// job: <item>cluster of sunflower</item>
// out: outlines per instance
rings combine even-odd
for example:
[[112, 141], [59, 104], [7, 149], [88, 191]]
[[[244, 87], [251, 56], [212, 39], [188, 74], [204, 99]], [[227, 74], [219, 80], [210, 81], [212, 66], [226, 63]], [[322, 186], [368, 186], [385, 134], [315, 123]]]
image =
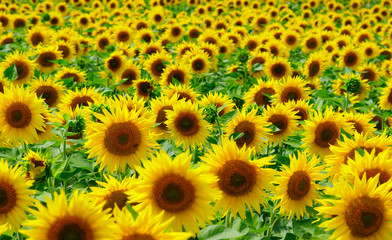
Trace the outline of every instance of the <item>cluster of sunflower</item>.
[[[392, 150], [391, 112], [392, 104], [392, 39], [391, 0], [359, 1], [309, 0], [305, 1], [207, 0], [170, 1], [110, 0], [23, 1], [1, 0], [0, 6], [0, 158], [0, 212], [0, 231], [6, 239], [83, 239], [94, 240], [117, 239], [179, 239], [265, 238], [290, 239], [290, 233], [299, 238], [313, 237], [336, 239], [390, 239], [392, 232]], [[316, 222], [312, 232], [302, 232], [293, 227], [283, 230], [283, 225], [292, 226], [305, 220]], [[248, 230], [233, 230], [239, 220]]]

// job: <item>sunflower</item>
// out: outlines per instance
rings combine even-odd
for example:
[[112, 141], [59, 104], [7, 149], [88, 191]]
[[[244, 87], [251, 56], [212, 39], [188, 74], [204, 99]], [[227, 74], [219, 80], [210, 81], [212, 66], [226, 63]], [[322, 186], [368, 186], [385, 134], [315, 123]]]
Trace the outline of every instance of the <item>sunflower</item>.
[[133, 84], [134, 81], [140, 78], [141, 74], [141, 72], [140, 67], [130, 60], [128, 60], [127, 62], [126, 60], [124, 71], [123, 69], [122, 73], [118, 74], [116, 80], [117, 83], [122, 83], [117, 86], [117, 87], [119, 90], [124, 91], [128, 90]]
[[275, 96], [274, 94], [275, 101], [274, 104], [282, 103], [284, 104], [288, 102], [292, 101], [296, 102], [300, 100], [306, 100], [310, 99], [309, 93], [309, 89], [305, 87], [306, 82], [301, 78], [299, 77], [288, 77], [283, 79], [283, 83], [277, 84]]
[[177, 96], [173, 96], [169, 98], [165, 96], [161, 96], [160, 98], [154, 99], [150, 102], [151, 108], [151, 112], [152, 116], [155, 120], [155, 124], [160, 124], [154, 128], [153, 129], [154, 133], [155, 132], [158, 139], [164, 139], [170, 137], [169, 129], [168, 128], [165, 122], [167, 119], [167, 110], [173, 110], [173, 106], [177, 103]]
[[43, 131], [44, 121], [42, 114], [44, 112], [43, 101], [37, 98], [34, 93], [19, 87], [11, 85], [11, 88], [4, 88], [4, 94], [0, 94], [0, 102], [3, 102], [0, 106], [0, 124], [2, 127], [2, 134], [7, 136], [14, 145], [19, 141], [26, 143], [33, 143], [38, 138], [36, 129]]
[[125, 70], [126, 59], [122, 52], [123, 51], [117, 50], [113, 52], [112, 52], [110, 56], [105, 60], [105, 66], [109, 71], [111, 73], [116, 76], [117, 75], [123, 72], [124, 68]]
[[220, 117], [229, 112], [234, 110], [235, 106], [231, 99], [229, 99], [227, 95], [224, 95], [220, 93], [214, 92], [212, 93], [210, 92], [199, 101], [199, 105], [203, 106], [207, 106], [212, 104], [215, 105], [216, 109], [220, 108], [224, 106], [224, 107], [219, 113], [219, 115]]
[[313, 155], [308, 162], [308, 155], [302, 152], [298, 152], [298, 156], [293, 155], [289, 155], [290, 162], [290, 166], [283, 165], [280, 173], [279, 171], [279, 177], [275, 178], [275, 183], [278, 184], [273, 190], [274, 195], [273, 200], [280, 200], [276, 208], [280, 207], [280, 215], [290, 218], [292, 217], [301, 218], [308, 213], [306, 211], [306, 206], [312, 207], [314, 201], [317, 201], [318, 196], [317, 191], [322, 188], [315, 182], [323, 180], [325, 176], [319, 173], [324, 169], [324, 165], [318, 166], [320, 160], [315, 156]]
[[86, 73], [75, 68], [61, 67], [63, 68], [56, 73], [54, 78], [59, 81], [64, 80], [71, 78], [73, 83], [81, 83], [86, 81], [85, 77]]
[[382, 92], [380, 97], [379, 98], [379, 102], [378, 104], [381, 109], [390, 111], [392, 107], [392, 83], [388, 81], [387, 84], [387, 86], [382, 89]]
[[36, 50], [35, 53], [39, 55], [38, 56], [36, 60], [37, 68], [39, 70], [44, 73], [49, 73], [53, 72], [57, 67], [58, 69], [58, 64], [52, 61], [58, 60], [62, 58], [62, 54], [61, 53], [55, 45], [49, 45], [45, 46], [39, 45]]
[[172, 42], [176, 42], [180, 40], [181, 40], [182, 36], [184, 35], [185, 31], [181, 24], [177, 23], [174, 23], [167, 26], [167, 31], [166, 29], [165, 34]]
[[237, 112], [237, 116], [232, 119], [227, 125], [226, 129], [226, 136], [229, 136], [235, 133], [244, 133], [244, 135], [236, 140], [236, 143], [239, 148], [242, 148], [245, 144], [246, 148], [253, 148], [260, 151], [266, 142], [265, 138], [269, 135], [268, 133], [267, 124], [261, 116], [256, 115], [258, 109], [253, 109], [247, 114], [244, 109], [242, 112]]
[[102, 187], [89, 187], [93, 191], [88, 194], [91, 198], [97, 205], [101, 205], [101, 203], [104, 203], [103, 210], [110, 209], [111, 213], [115, 207], [119, 208], [120, 210], [124, 209], [129, 200], [130, 192], [135, 186], [135, 178], [125, 178], [119, 181], [115, 178], [111, 176], [104, 175], [106, 182], [98, 182], [96, 183]]
[[149, 130], [153, 124], [151, 120], [148, 118], [139, 117], [136, 110], [129, 111], [125, 106], [111, 107], [110, 112], [103, 108], [103, 114], [95, 114], [100, 122], [91, 124], [87, 126], [88, 130], [86, 136], [87, 141], [84, 147], [89, 148], [88, 152], [90, 158], [98, 156], [96, 165], [100, 164], [100, 171], [106, 166], [109, 172], [117, 171], [119, 169], [123, 172], [125, 171], [126, 165], [133, 167], [140, 164], [140, 160], [144, 159], [150, 151], [150, 148], [156, 146]]
[[153, 41], [155, 37], [155, 35], [152, 29], [142, 29], [137, 32], [134, 40], [140, 45], [141, 44], [145, 43], [149, 43]]
[[40, 177], [43, 173], [45, 171], [46, 165], [46, 159], [42, 156], [41, 155], [43, 154], [39, 154], [31, 150], [30, 150], [27, 155], [22, 159], [26, 161], [27, 161], [27, 170], [26, 174], [28, 179], [36, 179]]
[[143, 211], [139, 213], [136, 221], [129, 211], [125, 209], [120, 211], [117, 207], [113, 212], [116, 223], [118, 227], [118, 231], [116, 232], [116, 236], [113, 240], [136, 239], [160, 239], [183, 240], [187, 240], [191, 235], [190, 233], [178, 232], [168, 232], [164, 230], [170, 229], [169, 228], [174, 219], [172, 218], [165, 221], [163, 219], [164, 215], [164, 211], [161, 211], [158, 215], [153, 215], [151, 206], [147, 206]]
[[0, 65], [0, 71], [2, 74], [4, 79], [4, 74], [3, 76], [4, 71], [10, 67], [14, 64], [17, 72], [17, 77], [12, 83], [16, 85], [21, 86], [24, 84], [29, 82], [31, 78], [34, 74], [34, 72], [36, 65], [33, 61], [29, 59], [30, 55], [29, 53], [25, 52], [21, 52], [17, 50], [6, 56], [2, 63]]
[[371, 153], [374, 149], [375, 152], [375, 156], [384, 151], [392, 144], [392, 138], [386, 136], [385, 131], [382, 135], [368, 138], [367, 134], [360, 134], [356, 132], [354, 134], [354, 139], [351, 139], [343, 135], [343, 141], [338, 140], [337, 144], [335, 146], [331, 146], [331, 150], [332, 154], [327, 156], [325, 160], [328, 165], [331, 166], [328, 172], [332, 177], [337, 178], [341, 175], [341, 166], [346, 165], [349, 159], [356, 160], [356, 154], [355, 154], [358, 150], [358, 148], [361, 149], [365, 152]]
[[14, 33], [10, 32], [6, 34], [3, 33], [1, 37], [0, 38], [0, 45], [4, 45], [12, 43], [14, 43], [14, 39], [13, 34]]
[[143, 100], [148, 100], [152, 94], [155, 88], [151, 81], [152, 80], [144, 79], [140, 79], [133, 81], [133, 83], [132, 85], [135, 89], [135, 97], [145, 99]]
[[145, 69], [157, 83], [159, 79], [162, 75], [166, 67], [168, 61], [169, 63], [173, 60], [169, 54], [163, 52], [161, 53], [158, 52], [150, 56], [149, 59], [144, 62]]
[[177, 55], [177, 60], [180, 61], [186, 54], [188, 52], [195, 48], [197, 48], [197, 45], [195, 43], [191, 42], [185, 42], [183, 41], [175, 46], [175, 51], [174, 51]]
[[299, 118], [293, 108], [289, 108], [282, 104], [278, 103], [278, 104], [268, 107], [264, 110], [263, 115], [263, 120], [269, 124], [268, 127], [276, 128], [276, 130], [270, 132], [268, 136], [266, 136], [271, 143], [277, 143], [280, 145], [282, 145], [283, 140], [286, 140], [288, 136], [292, 135], [294, 133], [298, 130], [296, 122]]
[[374, 63], [368, 62], [370, 63], [363, 64], [358, 68], [358, 72], [360, 72], [361, 79], [368, 82], [376, 82], [379, 80], [381, 73], [378, 67]]
[[347, 182], [342, 180], [336, 183], [333, 190], [339, 199], [325, 201], [324, 205], [315, 209], [321, 214], [334, 217], [320, 224], [319, 227], [324, 227], [327, 231], [334, 230], [330, 238], [338, 240], [349, 239], [389, 239], [392, 231], [392, 211], [391, 213], [392, 204], [389, 192], [391, 188], [391, 182], [377, 186], [379, 181], [378, 177], [372, 178], [368, 180], [366, 177], [360, 178], [356, 175], [353, 186]]
[[73, 91], [68, 91], [66, 95], [64, 97], [60, 105], [59, 104], [59, 108], [64, 108], [69, 107], [73, 110], [74, 110], [78, 107], [82, 108], [90, 106], [92, 104], [102, 102], [103, 98], [102, 95], [93, 88], [82, 88], [84, 89]]
[[156, 216], [162, 211], [164, 212], [162, 221], [166, 221], [169, 219], [174, 218], [172, 225], [173, 231], [182, 231], [182, 228], [197, 234], [200, 230], [199, 225], [205, 229], [205, 222], [211, 220], [213, 212], [210, 203], [216, 200], [221, 193], [212, 187], [217, 180], [213, 175], [206, 173], [200, 168], [191, 168], [191, 161], [192, 155], [186, 152], [176, 156], [173, 160], [164, 152], [158, 152], [156, 156], [150, 161], [143, 162], [144, 168], [139, 167], [136, 169], [140, 174], [141, 179], [135, 189], [134, 193], [133, 200], [141, 203], [134, 207], [136, 211], [141, 212], [147, 207], [151, 206], [153, 215]]
[[[252, 77], [259, 78], [263, 76], [264, 74], [263, 68], [264, 69], [265, 69], [265, 65], [267, 61], [271, 59], [271, 58], [270, 54], [266, 52], [261, 53], [259, 52], [255, 52], [253, 56], [247, 63], [247, 71], [252, 73]], [[264, 65], [262, 69], [258, 69], [257, 65], [254, 64]], [[256, 65], [256, 69], [255, 67]]]
[[120, 106], [125, 105], [126, 108], [130, 111], [136, 110], [134, 111], [138, 112], [138, 115], [139, 117], [146, 116], [147, 111], [145, 107], [144, 108], [145, 102], [143, 98], [132, 97], [128, 95], [117, 95], [116, 98], [109, 100], [109, 106]]
[[312, 106], [313, 105], [308, 102], [310, 101], [301, 100], [297, 100], [299, 101], [290, 101], [286, 103], [285, 104], [286, 107], [294, 109], [292, 111], [297, 113], [295, 115], [299, 117], [298, 121], [303, 121], [308, 120], [309, 116], [309, 113], [313, 112], [315, 110], [311, 109]]
[[181, 62], [188, 66], [191, 72], [191, 73], [201, 75], [208, 72], [212, 68], [211, 63], [209, 60], [209, 53], [208, 53], [203, 50], [194, 48], [187, 52], [183, 58]]
[[306, 53], [309, 52], [317, 50], [321, 45], [322, 41], [320, 36], [317, 34], [311, 34], [311, 33], [304, 37], [303, 36], [302, 43], [302, 51]]
[[39, 45], [40, 44], [44, 45], [49, 43], [49, 39], [51, 34], [51, 29], [44, 26], [42, 26], [38, 25], [40, 26], [36, 26], [30, 29], [26, 32], [26, 40], [31, 46], [35, 47]]
[[191, 86], [181, 85], [169, 85], [167, 88], [163, 89], [163, 95], [168, 96], [166, 97], [170, 98], [175, 95], [179, 96], [178, 97], [177, 99], [179, 100], [184, 99], [187, 101], [191, 101], [192, 103], [196, 103], [198, 102], [197, 98], [199, 97], [199, 94], [195, 92]]
[[56, 106], [61, 100], [63, 95], [64, 89], [64, 87], [53, 79], [52, 77], [47, 77], [49, 78], [45, 79], [41, 76], [38, 78], [31, 82], [31, 88], [30, 86], [31, 91], [35, 92], [37, 96], [37, 97], [41, 97], [50, 108]]
[[287, 30], [282, 34], [281, 38], [284, 44], [289, 48], [293, 49], [297, 47], [299, 43], [299, 39], [300, 37], [299, 33], [293, 30]]
[[373, 123], [371, 123], [372, 119], [371, 115], [365, 114], [349, 112], [347, 113], [348, 112], [344, 113], [344, 118], [347, 122], [355, 124], [354, 125], [354, 130], [359, 133], [363, 133], [368, 135], [369, 137], [373, 135], [376, 130], [376, 125]]
[[185, 65], [181, 65], [178, 63], [174, 64], [172, 64], [167, 66], [164, 70], [161, 76], [160, 81], [161, 86], [168, 86], [171, 84], [173, 84], [173, 80], [178, 81], [180, 84], [187, 85], [189, 84], [191, 77], [189, 73], [190, 71], [189, 67]]
[[190, 147], [199, 146], [203, 144], [206, 140], [209, 135], [209, 131], [211, 127], [205, 120], [201, 110], [199, 109], [197, 104], [194, 104], [190, 101], [180, 100], [173, 107], [173, 111], [166, 111], [166, 115], [167, 119], [165, 122], [170, 133], [171, 138], [175, 140], [175, 144], [179, 146], [183, 144], [184, 149]]
[[75, 44], [69, 43], [71, 42], [65, 42], [64, 40], [60, 40], [52, 43], [57, 47], [57, 48], [60, 53], [61, 53], [62, 57], [62, 59], [65, 59], [69, 61], [75, 57], [76, 52], [75, 48]]
[[112, 42], [112, 40], [108, 32], [104, 32], [95, 37], [95, 46], [96, 50], [106, 52], [106, 47], [110, 45]]
[[143, 60], [146, 58], [145, 55], [149, 55], [147, 56], [149, 57], [154, 54], [159, 53], [165, 53], [165, 50], [163, 45], [162, 47], [162, 43], [158, 41], [152, 41], [149, 43], [145, 43], [141, 45], [140, 46], [140, 51], [141, 59]]
[[0, 174], [1, 178], [0, 183], [0, 191], [2, 196], [1, 201], [0, 225], [6, 224], [10, 226], [14, 231], [18, 231], [22, 222], [27, 218], [26, 213], [35, 202], [35, 199], [31, 197], [35, 192], [35, 190], [28, 189], [32, 186], [32, 181], [28, 180], [25, 176], [23, 169], [18, 165], [10, 167], [8, 166], [8, 162], [0, 158]]
[[370, 42], [369, 41], [362, 43], [360, 46], [360, 50], [362, 54], [365, 58], [366, 59], [370, 59], [379, 56], [380, 51], [380, 47], [374, 42]]
[[264, 166], [272, 165], [271, 161], [274, 156], [251, 160], [250, 159], [252, 152], [252, 148], [239, 148], [236, 142], [227, 138], [222, 138], [222, 145], [212, 145], [212, 151], [201, 158], [205, 162], [201, 167], [218, 178], [217, 186], [222, 192], [222, 196], [215, 204], [216, 211], [223, 208], [222, 215], [225, 215], [230, 209], [234, 219], [239, 214], [242, 219], [246, 219], [245, 212], [246, 206], [254, 208], [260, 215], [260, 205], [266, 206], [265, 198], [269, 196], [266, 190], [270, 191], [274, 188], [271, 181], [274, 177], [275, 170], [268, 168]]
[[110, 240], [114, 237], [113, 231], [116, 229], [113, 220], [107, 212], [108, 211], [102, 211], [102, 205], [98, 206], [92, 205], [85, 196], [85, 194], [74, 191], [71, 200], [67, 201], [67, 197], [63, 190], [59, 194], [55, 193], [53, 201], [46, 197], [46, 205], [41, 204], [37, 205], [37, 210], [31, 211], [36, 218], [27, 221], [23, 224], [29, 229], [24, 229], [20, 232], [27, 235], [32, 240], [72, 239]]
[[267, 60], [264, 69], [265, 74], [270, 78], [277, 80], [287, 77], [291, 75], [292, 69], [289, 62], [288, 63], [288, 59], [281, 57], [275, 57]]
[[390, 158], [390, 153], [389, 148], [375, 156], [375, 148], [370, 152], [364, 151], [363, 155], [355, 151], [355, 161], [351, 159], [348, 160], [347, 165], [343, 165], [341, 170], [342, 174], [349, 182], [354, 183], [355, 176], [359, 176], [361, 179], [366, 174], [367, 179], [372, 178], [379, 174], [379, 185], [386, 183], [391, 179], [392, 173], [392, 161]]
[[341, 129], [342, 128], [347, 132], [351, 132], [352, 128], [352, 124], [345, 121], [342, 115], [338, 113], [334, 113], [331, 108], [327, 108], [324, 113], [320, 112], [321, 111], [316, 112], [310, 116], [310, 120], [305, 121], [305, 125], [303, 127], [305, 131], [305, 136], [303, 140], [304, 142], [303, 147], [308, 147], [309, 152], [312, 154], [323, 156], [331, 154], [330, 146], [336, 144], [340, 137]]
[[346, 46], [341, 50], [339, 60], [338, 58], [339, 63], [339, 67], [343, 68], [344, 67], [346, 66], [347, 67], [355, 70], [357, 67], [361, 65], [362, 58], [361, 55], [360, 51], [359, 51], [355, 48], [351, 46]]
[[305, 76], [309, 79], [313, 79], [319, 77], [323, 72], [325, 68], [327, 63], [324, 58], [326, 54], [324, 52], [320, 51], [316, 53], [310, 55], [306, 61], [303, 67], [303, 72]]
[[190, 26], [188, 25], [187, 29], [187, 33], [188, 39], [196, 40], [198, 40], [196, 39], [200, 37], [202, 31], [200, 27], [196, 25], [190, 25]]

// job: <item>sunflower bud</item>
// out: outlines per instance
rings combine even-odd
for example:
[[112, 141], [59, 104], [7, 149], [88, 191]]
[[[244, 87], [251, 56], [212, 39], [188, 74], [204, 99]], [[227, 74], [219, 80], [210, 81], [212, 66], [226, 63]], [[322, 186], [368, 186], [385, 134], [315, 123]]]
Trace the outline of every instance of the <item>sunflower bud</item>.
[[203, 113], [205, 117], [204, 118], [205, 120], [211, 124], [215, 123], [217, 114], [216, 113], [217, 109], [216, 109], [215, 105], [211, 104], [212, 105], [207, 105], [204, 109]]
[[237, 61], [238, 61], [244, 64], [249, 60], [249, 54], [247, 50], [245, 49], [241, 49], [238, 54], [237, 57]]
[[42, 20], [44, 22], [46, 22], [50, 20], [50, 15], [46, 13], [44, 15], [43, 13]]
[[359, 92], [361, 88], [361, 82], [356, 78], [351, 78], [347, 83], [347, 91], [355, 94]]
[[237, 97], [233, 97], [232, 99], [238, 109], [241, 109], [245, 102], [243, 99]]
[[75, 118], [70, 120], [69, 123], [69, 132], [71, 132], [78, 133], [78, 134], [82, 133], [86, 126], [86, 124], [84, 118], [80, 115], [76, 115], [76, 117]]
[[115, 51], [116, 50], [116, 46], [112, 44], [110, 46], [109, 44], [106, 48], [106, 51], [109, 53], [111, 53]]

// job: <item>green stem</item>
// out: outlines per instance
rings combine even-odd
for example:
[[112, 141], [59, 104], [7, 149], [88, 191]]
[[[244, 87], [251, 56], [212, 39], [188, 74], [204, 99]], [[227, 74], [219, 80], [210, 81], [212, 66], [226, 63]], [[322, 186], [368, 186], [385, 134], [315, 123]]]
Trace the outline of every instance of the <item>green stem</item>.
[[230, 210], [225, 216], [225, 226], [227, 227], [231, 227], [231, 224], [232, 214]]
[[276, 209], [276, 201], [275, 201], [271, 212], [270, 215], [270, 225], [268, 230], [267, 231], [267, 237], [271, 237], [272, 231], [275, 224], [278, 218], [275, 219]]
[[345, 112], [348, 112], [349, 100], [349, 92], [347, 89], [346, 94], [346, 101]]
[[243, 62], [244, 76], [244, 85], [246, 88], [247, 90], [248, 88], [248, 82], [247, 69], [246, 62]]
[[221, 140], [223, 133], [221, 127], [221, 125], [219, 119], [219, 115], [216, 111], [215, 114], [216, 115], [215, 118], [218, 130], [219, 137], [218, 139], [221, 144]]
[[[66, 144], [68, 131], [68, 127], [66, 127], [66, 128], [63, 140], [62, 149], [62, 153], [63, 161], [67, 162], [65, 164], [64, 171], [66, 171], [68, 165], [68, 161], [66, 149]], [[67, 192], [67, 180], [64, 180], [64, 190], [66, 194]]]

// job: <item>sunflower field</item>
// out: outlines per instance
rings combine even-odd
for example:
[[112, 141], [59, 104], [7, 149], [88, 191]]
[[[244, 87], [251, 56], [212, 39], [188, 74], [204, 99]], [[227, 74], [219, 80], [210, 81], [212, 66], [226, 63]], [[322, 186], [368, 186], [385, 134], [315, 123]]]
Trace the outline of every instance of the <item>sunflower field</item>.
[[216, 240], [223, 239], [246, 240], [336, 240], [387, 240], [392, 238], [392, 0], [83, 0], [0, 0], [0, 240]]

